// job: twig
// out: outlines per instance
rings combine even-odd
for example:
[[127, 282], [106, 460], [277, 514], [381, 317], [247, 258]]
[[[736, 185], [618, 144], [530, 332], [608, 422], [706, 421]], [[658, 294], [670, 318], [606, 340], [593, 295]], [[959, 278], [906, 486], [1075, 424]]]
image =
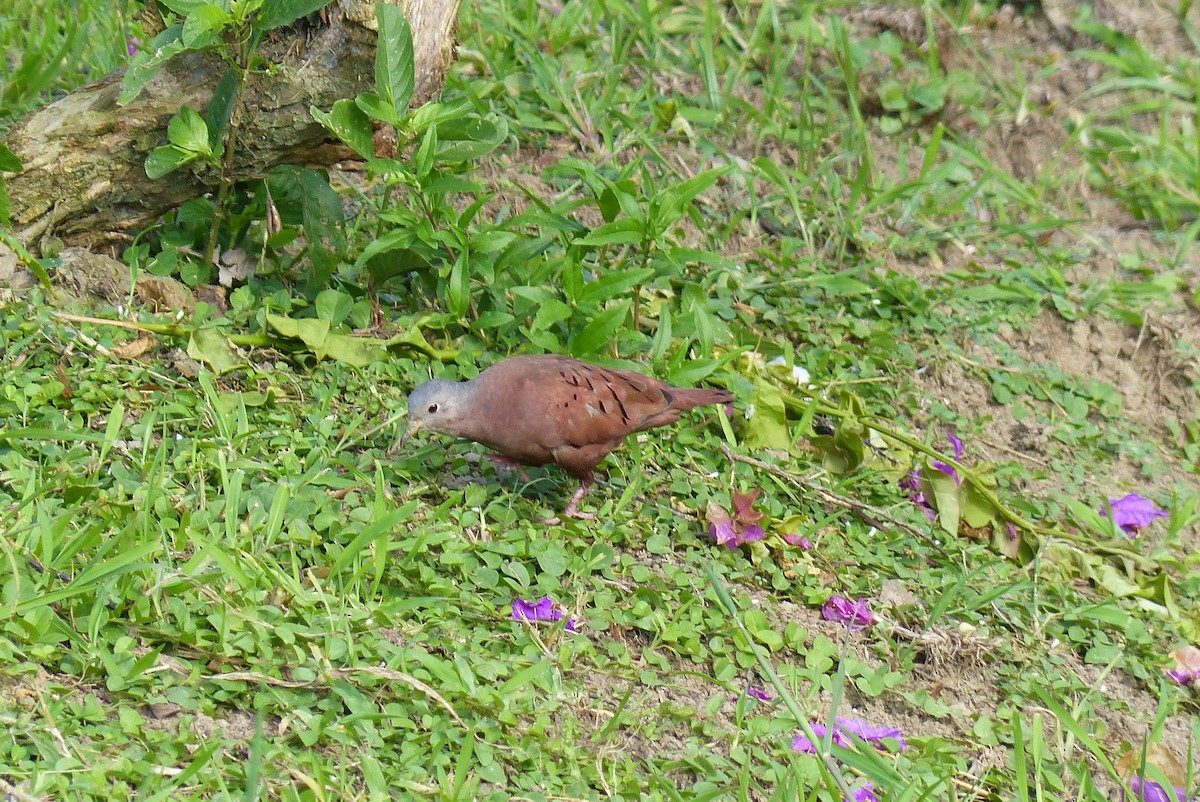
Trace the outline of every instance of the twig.
[[[444, 697], [426, 683], [408, 674], [387, 668], [371, 666], [350, 668], [331, 668], [325, 672], [334, 679], [347, 679], [352, 681], [355, 674], [364, 674], [405, 683], [436, 701], [460, 726], [467, 728], [466, 724]], [[323, 676], [310, 681], [291, 681], [256, 672], [229, 672], [202, 676], [204, 680], [256, 683], [289, 688], [302, 688], [325, 687], [329, 684]]]
[[33, 796], [21, 790], [14, 785], [0, 778], [0, 789], [4, 794], [22, 802], [44, 802], [44, 798]]
[[948, 554], [928, 533], [897, 519], [889, 514], [870, 505], [844, 498], [810, 482], [801, 476], [769, 463], [750, 457], [734, 453], [726, 444], [722, 443], [720, 448], [729, 460], [744, 463], [768, 472], [801, 488], [815, 493], [825, 502], [848, 510], [863, 522], [878, 529], [884, 529], [883, 521], [920, 539], [936, 550], [943, 556], [949, 558]]

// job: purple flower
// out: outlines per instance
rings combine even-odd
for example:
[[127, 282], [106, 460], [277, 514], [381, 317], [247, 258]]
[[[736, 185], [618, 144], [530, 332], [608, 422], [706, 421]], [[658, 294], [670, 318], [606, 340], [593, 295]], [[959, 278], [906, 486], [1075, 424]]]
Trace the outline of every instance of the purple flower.
[[954, 479], [956, 484], [961, 484], [961, 479], [954, 467], [945, 462], [937, 461], [932, 461], [932, 466], [938, 470], [948, 475]]
[[964, 442], [948, 431], [946, 433], [948, 438], [951, 442], [953, 448], [956, 461], [961, 460], [964, 450]]
[[[1136, 537], [1140, 530], [1160, 517], [1167, 517], [1170, 513], [1159, 509], [1149, 500], [1131, 492], [1121, 499], [1109, 499], [1108, 506], [1112, 508], [1113, 519], [1122, 530], [1130, 537]], [[1107, 508], [1100, 510], [1102, 516], [1107, 517], [1109, 513]]]
[[136, 36], [130, 36], [127, 41], [127, 47], [128, 55], [132, 56], [136, 54], [143, 41]]
[[863, 785], [854, 790], [854, 802], [878, 802], [878, 798], [874, 792], [874, 785], [866, 781]]
[[745, 543], [760, 540], [765, 537], [765, 532], [760, 523], [767, 515], [752, 508], [762, 490], [757, 488], [747, 493], [732, 493], [732, 512], [726, 510], [715, 502], [709, 501], [706, 516], [710, 524], [710, 533], [719, 545], [723, 545], [733, 550]]
[[861, 720], [842, 717], [836, 717], [837, 726], [853, 734], [879, 748], [882, 748], [881, 743], [884, 739], [893, 739], [897, 741], [900, 751], [904, 751], [908, 748], [899, 728], [891, 727], [871, 727]]
[[832, 596], [822, 608], [822, 615], [826, 620], [835, 621], [843, 624], [851, 631], [858, 631], [874, 624], [875, 620], [869, 608], [869, 602], [866, 598], [854, 601], [838, 596]]
[[[930, 520], [936, 520], [936, 512], [921, 489], [920, 480], [922, 469], [918, 468], [909, 472], [899, 483], [900, 489], [908, 491], [910, 500], [923, 511]], [[956, 485], [961, 484], [961, 478], [954, 467], [945, 461], [931, 461], [932, 467], [954, 479]], [[948, 430], [946, 434], [952, 446], [955, 461], [960, 461], [964, 451], [964, 442]]]
[[1188, 644], [1175, 650], [1172, 655], [1176, 663], [1175, 668], [1166, 670], [1167, 677], [1184, 686], [1200, 681], [1200, 650]]
[[772, 700], [771, 699], [770, 695], [763, 690], [758, 688], [750, 687], [746, 689], [746, 695], [750, 696], [764, 702]]
[[[1185, 789], [1176, 787], [1172, 796], [1159, 784], [1136, 775], [1130, 778], [1129, 785], [1134, 795], [1133, 799], [1139, 802], [1188, 802]], [[1123, 801], [1126, 797], [1123, 788], [1120, 796]]]
[[899, 487], [908, 492], [910, 500], [932, 521], [936, 519], [936, 514], [920, 486], [921, 469], [915, 469], [908, 472], [904, 478], [900, 480]]
[[1191, 671], [1181, 670], [1167, 670], [1166, 673], [1169, 678], [1178, 683], [1184, 685], [1189, 685], [1200, 679], [1200, 670]]
[[[543, 621], [553, 622], [558, 621], [565, 617], [565, 613], [558, 608], [550, 597], [544, 596], [536, 602], [526, 601], [518, 598], [513, 601], [511, 618], [514, 620], [530, 622]], [[573, 617], [567, 619], [565, 627], [567, 631], [578, 632]]]
[[[887, 745], [883, 743], [883, 739], [893, 739], [897, 741], [900, 751], [904, 751], [908, 748], [898, 728], [888, 727], [873, 728], [860, 720], [838, 716], [835, 720], [832, 742], [846, 748], [851, 748], [852, 742], [845, 733], [853, 734], [880, 750], [887, 750]], [[816, 754], [816, 746], [801, 733], [794, 741], [792, 745], [793, 750], [812, 754]], [[812, 728], [817, 738], [824, 738], [828, 728], [822, 723], [813, 723]]]
[[805, 551], [813, 549], [813, 545], [810, 539], [806, 536], [801, 536], [794, 533], [783, 535], [784, 541], [790, 545], [796, 546]]

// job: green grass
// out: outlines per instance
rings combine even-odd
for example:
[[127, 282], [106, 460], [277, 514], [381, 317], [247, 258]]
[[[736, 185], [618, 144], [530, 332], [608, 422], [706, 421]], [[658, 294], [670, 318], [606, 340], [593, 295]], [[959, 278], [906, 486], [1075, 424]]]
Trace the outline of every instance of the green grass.
[[[1039, 101], [1050, 57], [977, 34], [1009, 25], [993, 4], [885, 5], [908, 22], [871, 27], [870, 12], [852, 4], [535, 2], [488, 0], [463, 7], [460, 64], [441, 100], [489, 117], [506, 142], [491, 155], [355, 194], [328, 287], [304, 287], [306, 261], [280, 240], [222, 318], [203, 305], [140, 360], [113, 354], [129, 332], [58, 315], [39, 294], [0, 301], [0, 780], [30, 797], [101, 799], [834, 799], [870, 780], [881, 799], [1111, 800], [1124, 766], [1157, 778], [1145, 744], [1163, 742], [1183, 768], [1174, 778], [1196, 795], [1197, 695], [1163, 679], [1172, 649], [1198, 639], [1195, 377], [1186, 337], [1173, 348], [1157, 322], [1186, 310], [1192, 237], [1185, 229], [1196, 143], [1166, 123], [1196, 99], [1177, 88], [1194, 70], [1101, 35], [1062, 62], [1100, 61], [1108, 72], [1094, 92], [1163, 91], [1138, 114], [1098, 114], [1068, 132], [1065, 113]], [[724, 384], [739, 396], [732, 421], [714, 412], [633, 440], [606, 461], [607, 482], [587, 498], [596, 522], [538, 525], [574, 488], [554, 470], [533, 470], [529, 481], [495, 474], [474, 445], [423, 436], [391, 458], [408, 390], [429, 376], [467, 377], [507, 353], [544, 350], [635, 367], [679, 382]], [[7, 39], [2, 121], [117, 65], [130, 17], [86, 6], [63, 27]], [[1108, 372], [1064, 368], [1070, 336], [1035, 347], [1044, 321], [1130, 332], [1171, 376], [1179, 406], [1131, 407]], [[448, 350], [432, 360], [413, 348], [352, 368], [344, 340], [321, 362], [267, 325], [267, 313], [328, 321], [338, 333], [372, 325], [372, 292], [389, 326]], [[211, 268], [186, 261], [212, 213], [197, 202], [123, 254], [142, 269], [201, 284]], [[841, 715], [902, 729], [907, 751], [823, 745], [825, 760], [790, 749], [803, 727]], [[734, 551], [713, 545], [704, 510], [757, 487], [769, 537]], [[997, 156], [1027, 117], [1061, 123], [1063, 146], [1032, 176], [1008, 171]], [[947, 430], [966, 441], [958, 484], [929, 485], [943, 516], [931, 522], [898, 484], [911, 468], [954, 457]], [[1130, 542], [1094, 510], [1134, 490], [1171, 511]], [[1089, 212], [1098, 201], [1170, 224], [1119, 253]], [[820, 616], [830, 595], [870, 599], [879, 622], [856, 634]], [[511, 621], [512, 601], [552, 596], [582, 630]], [[361, 253], [395, 231], [416, 233], [377, 286]], [[237, 368], [189, 378], [174, 347], [204, 362], [225, 355]], [[251, 187], [232, 217], [248, 240], [263, 202]], [[945, 532], [949, 504], [984, 514], [986, 525]], [[1038, 446], [1000, 440], [1020, 423]], [[806, 368], [815, 390], [791, 382], [790, 365]], [[1128, 143], [1100, 160], [1096, 141]], [[810, 551], [785, 543], [788, 533], [809, 537]], [[242, 338], [234, 353], [214, 331]]]
[[128, 58], [127, 48], [136, 33], [128, 2], [108, 3], [86, 0], [76, 4], [57, 6], [30, 0], [15, 0], [0, 10], [0, 130], [22, 113], [93, 78], [97, 78], [124, 65]]

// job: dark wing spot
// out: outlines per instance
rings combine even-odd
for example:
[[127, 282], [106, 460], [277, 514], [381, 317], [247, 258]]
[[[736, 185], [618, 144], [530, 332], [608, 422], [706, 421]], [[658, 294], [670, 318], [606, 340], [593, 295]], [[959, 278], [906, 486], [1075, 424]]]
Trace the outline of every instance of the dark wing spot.
[[589, 390], [594, 392], [594, 387], [591, 382], [590, 379], [585, 376], [584, 379], [586, 383]]
[[620, 410], [623, 422], [628, 423], [630, 419], [626, 410], [620, 398], [611, 386], [609, 386], [609, 392], [615, 402]]
[[607, 414], [607, 411], [605, 407], [604, 403], [601, 399], [598, 403], [600, 411], [603, 414]]
[[578, 395], [579, 394], [575, 393], [573, 395], [573, 400], [578, 401]]
[[669, 391], [665, 390], [661, 390], [663, 396], [668, 406], [674, 405], [674, 397]]

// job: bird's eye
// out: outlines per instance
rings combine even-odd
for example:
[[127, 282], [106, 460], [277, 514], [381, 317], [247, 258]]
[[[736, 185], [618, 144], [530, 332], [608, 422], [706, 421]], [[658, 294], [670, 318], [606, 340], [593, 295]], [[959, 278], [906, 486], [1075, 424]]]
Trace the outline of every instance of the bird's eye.
[[436, 403], [433, 403], [428, 406], [427, 412], [430, 414], [433, 414], [437, 412], [440, 406]]

